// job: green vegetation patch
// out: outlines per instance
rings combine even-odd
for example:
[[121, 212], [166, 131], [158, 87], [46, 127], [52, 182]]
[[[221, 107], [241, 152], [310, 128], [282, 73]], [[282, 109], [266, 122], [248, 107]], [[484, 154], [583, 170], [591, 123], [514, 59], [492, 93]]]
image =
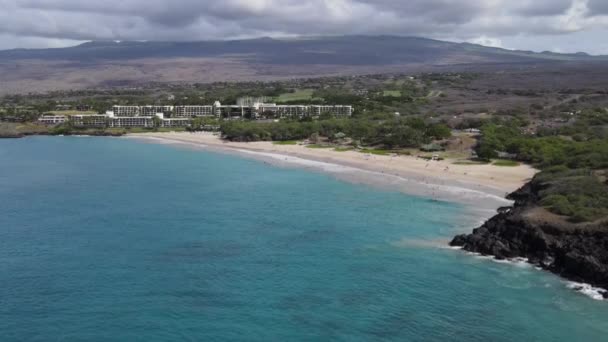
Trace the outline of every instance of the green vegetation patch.
[[345, 152], [354, 150], [352, 149], [354, 148], [346, 147], [337, 147], [333, 149], [335, 150], [333, 151], [341, 152]]
[[436, 139], [444, 139], [451, 135], [450, 129], [442, 123], [427, 123], [423, 120], [418, 118], [393, 118], [389, 120], [349, 119], [334, 119], [334, 118], [309, 121], [282, 120], [278, 122], [232, 121], [223, 121], [220, 128], [224, 138], [233, 141], [270, 141], [303, 140], [315, 135], [326, 137], [346, 136], [364, 146], [380, 146], [392, 150], [406, 148], [417, 148], [423, 144], [427, 144]]
[[278, 145], [297, 145], [298, 143], [298, 141], [296, 140], [287, 140], [283, 141], [274, 141], [273, 144]]
[[284, 93], [277, 97], [276, 100], [278, 102], [282, 102], [303, 101], [308, 101], [312, 100], [314, 91], [311, 89], [298, 89], [293, 92]]
[[501, 159], [493, 162], [492, 164], [496, 166], [511, 167], [515, 167], [520, 165], [520, 163], [512, 160], [505, 160]]
[[400, 97], [402, 96], [402, 92], [398, 90], [386, 90], [383, 92], [383, 96], [388, 97]]
[[332, 148], [332, 146], [330, 145], [313, 144], [312, 144], [305, 146], [308, 148], [315, 149], [319, 149]]
[[537, 179], [545, 184], [547, 188], [540, 192], [541, 204], [553, 212], [560, 215], [568, 216], [570, 221], [575, 222], [590, 222], [608, 216], [608, 185], [605, 184], [588, 169], [570, 170], [559, 167], [548, 170], [540, 174]]

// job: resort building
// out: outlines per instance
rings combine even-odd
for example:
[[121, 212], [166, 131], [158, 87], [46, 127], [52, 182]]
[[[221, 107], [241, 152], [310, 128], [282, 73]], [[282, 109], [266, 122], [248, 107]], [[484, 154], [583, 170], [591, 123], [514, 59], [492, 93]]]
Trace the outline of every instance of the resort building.
[[297, 117], [301, 118], [303, 117], [310, 116], [310, 107], [301, 105], [280, 105], [276, 107], [280, 118], [289, 117]]
[[67, 121], [67, 117], [63, 115], [44, 115], [46, 116], [41, 116], [38, 120], [39, 123], [46, 125], [56, 125], [64, 123]]
[[214, 107], [209, 105], [202, 106], [175, 106], [173, 113], [173, 117], [179, 118], [183, 118], [202, 117], [216, 116], [216, 112], [214, 111]]
[[170, 114], [174, 111], [172, 106], [143, 106], [141, 107], [140, 108], [140, 116], [153, 116], [159, 113], [166, 115]]
[[323, 114], [328, 114], [340, 117], [348, 117], [352, 116], [352, 106], [342, 105], [311, 105], [312, 116], [319, 116]]
[[109, 121], [109, 117], [106, 115], [70, 115], [70, 121], [74, 127], [82, 127], [99, 128], [103, 128], [108, 126]]
[[352, 116], [352, 106], [336, 105], [314, 105], [310, 106], [302, 105], [278, 105], [271, 103], [259, 103], [254, 105], [254, 118], [263, 117], [285, 118], [286, 117], [317, 117], [323, 114], [329, 114], [340, 117], [347, 117]]
[[250, 104], [246, 101], [241, 101], [240, 105], [222, 105], [218, 100], [212, 105], [180, 106], [114, 106], [112, 114], [116, 117], [136, 117], [140, 116], [149, 117], [159, 114], [176, 118], [210, 117], [225, 118], [250, 118], [255, 119], [261, 117], [269, 118], [304, 117], [318, 117], [324, 114], [328, 114], [340, 117], [348, 117], [352, 115], [353, 110], [352, 106], [346, 105], [278, 105], [274, 103], [257, 103]]
[[117, 117], [132, 117], [139, 116], [140, 114], [140, 107], [138, 106], [113, 106], [113, 115]]
[[190, 125], [191, 120], [187, 118], [172, 118], [168, 119], [163, 119], [162, 122], [162, 127], [168, 128], [175, 127], [186, 127]]
[[154, 125], [153, 119], [150, 117], [137, 116], [135, 117], [115, 117], [110, 120], [110, 127], [117, 128], [143, 127], [153, 127]]
[[250, 106], [228, 105], [215, 105], [214, 108], [217, 117], [226, 118], [228, 119], [237, 117], [244, 118], [252, 118], [253, 108]]
[[112, 111], [108, 111], [105, 115], [75, 115], [70, 118], [63, 116], [43, 116], [38, 121], [45, 124], [58, 124], [70, 120], [75, 127], [114, 127], [118, 128], [141, 127], [154, 127], [154, 117], [160, 118], [160, 127], [186, 127], [190, 125], [192, 117], [213, 117], [227, 119], [270, 119], [316, 117], [326, 114], [342, 117], [348, 117], [352, 115], [353, 110], [352, 106], [340, 105], [278, 105], [274, 103], [262, 103], [258, 102], [251, 104], [244, 100], [238, 105], [222, 105], [218, 100], [212, 105], [178, 106], [113, 106]]

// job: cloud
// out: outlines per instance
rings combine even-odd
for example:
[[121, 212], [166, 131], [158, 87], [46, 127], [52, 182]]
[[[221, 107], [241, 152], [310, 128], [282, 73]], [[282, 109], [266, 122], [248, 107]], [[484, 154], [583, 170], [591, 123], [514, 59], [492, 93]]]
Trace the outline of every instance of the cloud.
[[588, 7], [590, 16], [591, 15], [608, 15], [608, 2], [605, 0], [589, 0], [587, 7]]
[[529, 17], [542, 16], [554, 16], [566, 14], [566, 13], [574, 4], [574, 2], [570, 0], [537, 1], [527, 1], [513, 1], [514, 11], [517, 14]]
[[502, 42], [500, 39], [488, 37], [486, 36], [482, 36], [471, 39], [468, 40], [469, 43], [477, 44], [486, 46], [491, 47], [503, 48], [504, 47]]
[[602, 16], [608, 13], [608, 6], [605, 0], [359, 0], [114, 0], [93, 1], [72, 0], [0, 0], [0, 33], [0, 47], [9, 45], [10, 37], [28, 37], [30, 42], [46, 39], [55, 43], [88, 40], [192, 40], [240, 38], [244, 37], [343, 34], [387, 34], [417, 36], [464, 41], [480, 39], [489, 43], [503, 41], [505, 37], [568, 34], [589, 28], [608, 27], [608, 23]]

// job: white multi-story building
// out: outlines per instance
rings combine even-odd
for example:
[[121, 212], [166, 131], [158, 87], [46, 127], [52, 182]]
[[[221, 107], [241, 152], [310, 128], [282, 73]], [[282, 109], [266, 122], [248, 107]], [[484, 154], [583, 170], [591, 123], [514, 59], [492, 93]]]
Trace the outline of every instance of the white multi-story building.
[[138, 106], [113, 106], [113, 110], [114, 116], [119, 117], [135, 117], [140, 115], [140, 107]]
[[323, 114], [329, 114], [337, 116], [352, 116], [352, 106], [340, 105], [312, 105], [311, 108], [311, 116], [319, 116]]
[[[230, 119], [235, 118], [249, 118], [254, 119], [262, 117], [269, 118], [284, 118], [293, 117], [297, 118], [310, 117], [318, 117], [324, 114], [329, 114], [339, 117], [348, 117], [352, 115], [353, 110], [352, 106], [344, 105], [278, 105], [274, 103], [262, 103], [246, 104], [245, 100], [239, 105], [222, 105], [218, 100], [211, 106], [207, 105], [185, 106], [113, 106], [113, 111], [109, 111], [105, 117], [104, 124], [113, 127], [154, 127], [152, 117], [156, 116], [163, 120], [161, 126], [166, 127], [184, 127], [190, 124], [190, 119], [196, 117], [213, 117]], [[86, 120], [78, 119], [79, 124], [86, 126], [97, 125], [101, 126], [101, 119], [96, 123], [90, 123]], [[169, 122], [164, 117], [168, 115], [172, 118]]]
[[67, 117], [63, 115], [44, 115], [46, 116], [41, 116], [38, 120], [39, 123], [46, 125], [56, 125], [64, 123], [67, 121]]
[[240, 117], [240, 118], [251, 117], [252, 107], [247, 106], [229, 105], [223, 105], [215, 107], [216, 114], [219, 113], [219, 117], [225, 118], [229, 118]]
[[278, 108], [276, 104], [272, 103], [256, 103], [253, 107], [253, 111], [255, 118], [261, 117], [270, 118], [268, 117], [274, 118], [278, 117]]
[[153, 119], [150, 117], [137, 116], [135, 117], [115, 117], [110, 120], [110, 127], [117, 128], [143, 127], [153, 127], [154, 125]]
[[191, 121], [190, 119], [186, 118], [170, 118], [168, 119], [163, 119], [162, 122], [162, 127], [170, 128], [171, 127], [186, 127], [190, 125]]
[[288, 117], [302, 117], [309, 116], [310, 114], [310, 108], [309, 106], [297, 105], [278, 105], [277, 108], [277, 112], [281, 118]]
[[83, 127], [100, 128], [107, 127], [109, 119], [107, 115], [70, 115], [70, 121], [74, 127]]
[[144, 106], [140, 107], [140, 116], [150, 116], [148, 117], [154, 116], [159, 113], [165, 114], [169, 114], [173, 112], [173, 107], [171, 106]]
[[174, 109], [173, 116], [177, 118], [184, 118], [201, 117], [216, 116], [216, 111], [215, 113], [214, 107], [209, 105], [210, 106], [176, 106]]
[[326, 113], [341, 117], [352, 116], [352, 106], [334, 105], [314, 105], [310, 106], [306, 105], [278, 105], [271, 103], [258, 103], [253, 106], [254, 117], [266, 116], [272, 116], [276, 118], [295, 117], [306, 117], [311, 116], [316, 117]]

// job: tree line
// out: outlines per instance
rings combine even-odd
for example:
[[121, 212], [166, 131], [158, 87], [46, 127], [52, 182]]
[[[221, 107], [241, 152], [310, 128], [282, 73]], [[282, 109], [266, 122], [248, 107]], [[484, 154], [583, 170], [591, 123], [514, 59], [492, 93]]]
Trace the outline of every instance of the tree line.
[[416, 147], [427, 144], [436, 139], [443, 139], [451, 136], [451, 131], [446, 125], [439, 123], [428, 123], [418, 118], [394, 118], [389, 120], [382, 120], [378, 121], [365, 119], [329, 119], [314, 121], [290, 121], [268, 122], [242, 121], [226, 121], [221, 124], [220, 129], [224, 138], [233, 141], [281, 141], [306, 139], [316, 134], [325, 137], [332, 137], [340, 133], [352, 139], [361, 145], [370, 146], [382, 146], [387, 148]]

